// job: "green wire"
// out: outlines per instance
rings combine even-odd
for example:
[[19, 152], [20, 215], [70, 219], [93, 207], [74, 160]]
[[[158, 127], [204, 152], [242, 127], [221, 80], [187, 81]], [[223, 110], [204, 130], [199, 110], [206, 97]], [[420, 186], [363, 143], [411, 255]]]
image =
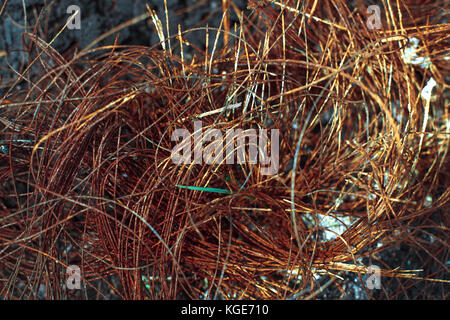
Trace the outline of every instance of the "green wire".
[[188, 189], [190, 190], [203, 191], [219, 193], [226, 194], [232, 194], [232, 192], [228, 190], [224, 189], [216, 188], [203, 187], [189, 186], [176, 185], [177, 187], [182, 188]]

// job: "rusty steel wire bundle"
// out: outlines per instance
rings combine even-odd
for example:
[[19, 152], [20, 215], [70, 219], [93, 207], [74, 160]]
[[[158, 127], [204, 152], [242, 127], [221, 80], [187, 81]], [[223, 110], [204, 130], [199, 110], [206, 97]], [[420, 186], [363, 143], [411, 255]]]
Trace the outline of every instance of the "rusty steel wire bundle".
[[[362, 1], [248, 1], [250, 15], [225, 0], [227, 9], [237, 11], [242, 23], [232, 26], [225, 11], [219, 28], [201, 27], [168, 36], [158, 16], [148, 8], [161, 42], [153, 47], [112, 45], [79, 51], [63, 57], [46, 40], [28, 32], [24, 36], [32, 59], [1, 100], [0, 209], [0, 296], [9, 299], [36, 299], [43, 289], [47, 299], [96, 298], [148, 299], [213, 298], [236, 299], [313, 299], [327, 287], [341, 288], [344, 274], [356, 274], [367, 297], [390, 298], [427, 298], [432, 289], [446, 299], [448, 286], [449, 139], [450, 127], [448, 86], [449, 28], [443, 1], [383, 1], [382, 28], [374, 31], [367, 27], [366, 3]], [[171, 158], [173, 132], [179, 128], [194, 132], [193, 122], [201, 119], [203, 128], [280, 130], [278, 173], [262, 176], [260, 163], [175, 164]], [[420, 256], [421, 270], [411, 269], [405, 260], [393, 265], [381, 253], [405, 245]], [[369, 291], [366, 282], [369, 264], [379, 266], [384, 283], [396, 282], [396, 291]], [[67, 266], [79, 265], [83, 290], [74, 291], [67, 289]], [[206, 38], [206, 48], [198, 48], [187, 40], [191, 34]], [[327, 275], [331, 281], [324, 284], [317, 281], [318, 275]], [[410, 290], [414, 286], [421, 288], [413, 297]], [[408, 57], [414, 43], [418, 47]], [[431, 78], [436, 85], [426, 87]]]

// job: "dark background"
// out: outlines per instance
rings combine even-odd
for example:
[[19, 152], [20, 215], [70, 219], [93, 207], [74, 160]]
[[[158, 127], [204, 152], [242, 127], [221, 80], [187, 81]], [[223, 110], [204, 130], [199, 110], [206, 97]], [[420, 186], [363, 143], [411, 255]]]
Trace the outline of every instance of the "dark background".
[[[70, 15], [67, 12], [67, 8], [72, 5], [78, 5], [81, 10], [81, 29], [65, 29], [55, 40], [51, 46], [59, 52], [64, 53], [75, 47], [84, 48], [100, 36], [118, 25], [148, 12], [146, 4], [155, 10], [163, 25], [164, 30], [166, 33], [165, 8], [163, 0], [99, 0], [95, 1], [83, 0], [8, 0], [0, 19], [0, 54], [0, 76], [4, 79], [0, 82], [0, 86], [5, 87], [14, 76], [8, 65], [19, 71], [23, 69], [23, 65], [28, 55], [24, 49], [22, 32], [34, 33], [34, 28], [38, 19], [39, 27], [36, 31], [37, 35], [48, 42], [62, 29]], [[170, 34], [176, 36], [179, 24], [183, 30], [202, 26], [219, 27], [222, 16], [222, 0], [207, 1], [185, 0], [167, 0]], [[118, 44], [152, 46], [158, 43], [159, 39], [150, 18], [118, 31]], [[198, 46], [204, 47], [204, 35], [193, 33], [187, 36], [188, 40]], [[94, 47], [113, 44], [117, 33], [99, 42]], [[245, 9], [244, 0], [233, 1], [240, 9]], [[231, 25], [239, 20], [232, 9], [231, 11]], [[0, 1], [0, 8], [5, 2]]]

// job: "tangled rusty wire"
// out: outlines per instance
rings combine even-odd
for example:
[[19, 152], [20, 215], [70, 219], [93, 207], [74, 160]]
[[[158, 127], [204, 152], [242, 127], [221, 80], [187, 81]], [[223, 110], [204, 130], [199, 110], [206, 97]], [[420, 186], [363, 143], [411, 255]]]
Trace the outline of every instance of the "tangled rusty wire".
[[[372, 30], [367, 27], [366, 2], [330, 1], [249, 1], [250, 15], [224, 1], [241, 19], [240, 25], [230, 26], [226, 10], [219, 28], [203, 27], [168, 36], [156, 14], [148, 8], [161, 42], [153, 47], [111, 45], [82, 51], [65, 58], [46, 41], [35, 34], [24, 34], [33, 57], [1, 101], [0, 209], [0, 297], [34, 299], [44, 290], [47, 299], [86, 298], [107, 298], [111, 295], [125, 299], [166, 299], [189, 298], [261, 299], [314, 298], [327, 287], [342, 289], [343, 276], [349, 272], [357, 275], [368, 297], [375, 296], [366, 283], [369, 264], [379, 265], [382, 278], [397, 282], [396, 291], [381, 290], [379, 298], [426, 297], [434, 289], [445, 299], [448, 286], [449, 135], [448, 54], [450, 25], [442, 9], [444, 1], [383, 1], [382, 29]], [[259, 163], [175, 164], [171, 159], [172, 133], [181, 127], [193, 133], [193, 121], [201, 119], [204, 128], [280, 129], [278, 174], [262, 176]], [[411, 270], [405, 260], [393, 265], [380, 254], [398, 246], [406, 246], [420, 255], [422, 270]], [[79, 265], [83, 291], [67, 289], [67, 266]], [[406, 55], [415, 40], [418, 45], [414, 54], [427, 65], [408, 62]], [[193, 34], [206, 38], [206, 48], [198, 48], [187, 40]], [[436, 83], [427, 96], [423, 91], [431, 77]], [[331, 280], [323, 285], [316, 278], [325, 274]], [[415, 296], [407, 296], [413, 286], [422, 288]], [[211, 192], [212, 188], [229, 191], [224, 193]]]

